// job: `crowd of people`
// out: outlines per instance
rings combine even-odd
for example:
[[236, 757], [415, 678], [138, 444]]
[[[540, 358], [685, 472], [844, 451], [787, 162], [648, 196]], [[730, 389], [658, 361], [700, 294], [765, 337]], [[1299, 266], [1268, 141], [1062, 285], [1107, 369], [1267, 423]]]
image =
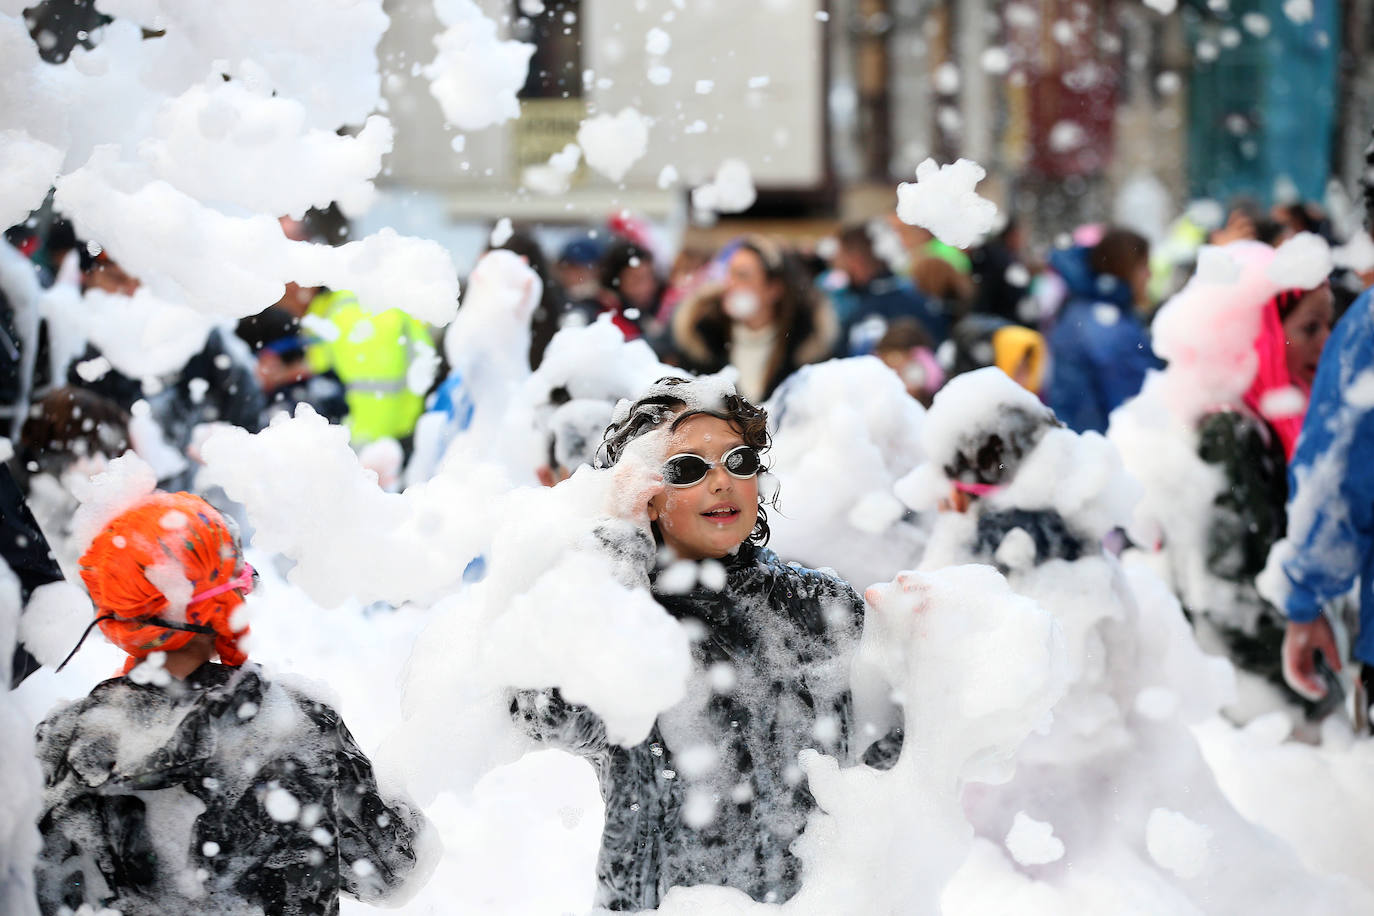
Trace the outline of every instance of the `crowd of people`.
[[[608, 803], [597, 901], [615, 910], [654, 907], [674, 884], [728, 884], [763, 902], [789, 899], [801, 881], [793, 846], [815, 804], [792, 765], [803, 746], [889, 768], [904, 746], [902, 728], [860, 730], [849, 689], [827, 666], [857, 645], [865, 602], [842, 578], [788, 565], [767, 549], [769, 494], [759, 485], [770, 442], [767, 402], [802, 367], [838, 358], [876, 356], [954, 441], [935, 461], [946, 487], [940, 510], [963, 518], [959, 554], [1003, 570], [1126, 552], [1169, 557], [1173, 584], [1202, 639], [1311, 718], [1331, 713], [1344, 662], [1361, 663], [1355, 709], [1374, 691], [1374, 332], [1370, 272], [1346, 269], [1292, 281], [1271, 269], [1288, 239], [1331, 232], [1314, 204], [1281, 206], [1266, 217], [1242, 201], [1221, 225], [1183, 227], [1227, 260], [1225, 288], [1253, 332], [1223, 385], [1207, 386], [1212, 326], [1196, 325], [1197, 347], [1185, 351], [1178, 328], [1209, 307], [1205, 257], [1162, 262], [1139, 232], [1111, 225], [1082, 226], [1038, 258], [1014, 215], [980, 247], [961, 252], [920, 228], [885, 219], [853, 224], [807, 247], [747, 234], [716, 250], [663, 251], [649, 227], [621, 215], [549, 253], [532, 233], [517, 230], [499, 243], [527, 273], [528, 314], [518, 313], [521, 369], [544, 381], [543, 442], [528, 476], [555, 487], [583, 463], [617, 471], [630, 507], [596, 531], [603, 547], [676, 618], [700, 626], [693, 663], [704, 672], [730, 662], [736, 689], [694, 711], [693, 733], [719, 762], [701, 773], [675, 765], [666, 720], [635, 746], [614, 744], [597, 714], [549, 689], [512, 692], [509, 712], [526, 733], [592, 759]], [[129, 655], [124, 672], [41, 724], [37, 739], [45, 783], [37, 892], [45, 913], [87, 904], [151, 913], [222, 891], [274, 912], [335, 913], [339, 891], [374, 900], [422, 871], [424, 817], [398, 794], [384, 793], [337, 712], [249, 663], [235, 615], [254, 579], [224, 495], [197, 485], [198, 448], [222, 424], [256, 432], [302, 403], [341, 426], [384, 488], [400, 489], [411, 457], [439, 460], [422, 432], [427, 414], [463, 430], [481, 408], [468, 354], [398, 306], [374, 311], [349, 291], [287, 284], [280, 302], [236, 324], [209, 327], [187, 360], [151, 376], [112, 362], [79, 313], [82, 295], [136, 296], [141, 284], [79, 226], [53, 217], [9, 230], [0, 260], [0, 385], [13, 451], [4, 474], [5, 559], [29, 594], [62, 577], [86, 584], [102, 634]], [[1188, 510], [1201, 539], [1174, 523], [1099, 531], [1058, 507], [1016, 502], [1018, 471], [1053, 430], [1126, 441], [1127, 403], [1148, 404], [1155, 376], [1207, 396], [1159, 400], [1166, 423], [1216, 485]], [[590, 384], [558, 361], [562, 332], [610, 324], [623, 341], [644, 341], [666, 378], [646, 391]], [[80, 487], [130, 448], [150, 461], [162, 490], [106, 522], [91, 542], [72, 532]], [[164, 849], [146, 798], [156, 792], [188, 793], [202, 804], [188, 849]], [[666, 586], [669, 559], [723, 563], [723, 585]], [[287, 237], [327, 243], [339, 237], [327, 213], [280, 221]], [[644, 435], [665, 435], [666, 461], [647, 472], [624, 459]], [[728, 801], [705, 817], [688, 803], [698, 789]], [[1342, 601], [1364, 622], [1345, 653]], [[19, 645], [11, 671], [16, 684], [39, 663]], [[999, 409], [960, 411], [985, 396]]]

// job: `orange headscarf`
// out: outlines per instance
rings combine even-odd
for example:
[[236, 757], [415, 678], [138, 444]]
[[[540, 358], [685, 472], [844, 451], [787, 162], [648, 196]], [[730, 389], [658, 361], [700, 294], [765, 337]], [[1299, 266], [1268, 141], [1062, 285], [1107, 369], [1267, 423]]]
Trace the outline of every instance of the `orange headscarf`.
[[189, 582], [181, 601], [233, 579], [243, 559], [237, 540], [219, 512], [199, 497], [186, 493], [156, 493], [149, 495], [105, 525], [81, 559], [81, 574], [99, 616], [114, 615], [114, 619], [98, 622], [105, 637], [130, 655], [122, 671], [127, 673], [152, 651], [176, 651], [191, 641], [196, 634], [160, 626], [147, 620], [155, 617], [207, 627], [215, 632], [215, 647], [224, 665], [240, 666], [248, 659], [237, 643], [249, 630], [234, 630], [229, 619], [244, 601], [234, 589], [188, 604], [183, 613], [148, 576], [166, 585], [166, 577]]

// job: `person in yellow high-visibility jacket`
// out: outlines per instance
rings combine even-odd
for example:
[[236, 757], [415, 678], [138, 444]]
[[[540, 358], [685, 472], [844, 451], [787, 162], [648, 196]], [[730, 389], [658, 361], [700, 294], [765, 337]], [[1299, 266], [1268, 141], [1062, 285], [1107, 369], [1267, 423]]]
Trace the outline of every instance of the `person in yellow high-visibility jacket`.
[[386, 437], [407, 440], [424, 408], [424, 396], [435, 365], [435, 349], [427, 326], [397, 307], [374, 313], [364, 308], [352, 292], [345, 290], [322, 290], [311, 302], [302, 324], [312, 340], [306, 352], [310, 368], [315, 375], [332, 370], [344, 385], [349, 413], [347, 423], [355, 447]]

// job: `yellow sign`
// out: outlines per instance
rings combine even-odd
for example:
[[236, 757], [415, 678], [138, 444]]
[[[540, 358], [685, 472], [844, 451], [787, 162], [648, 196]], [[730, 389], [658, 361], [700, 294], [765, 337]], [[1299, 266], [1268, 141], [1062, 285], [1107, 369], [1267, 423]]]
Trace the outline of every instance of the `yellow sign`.
[[581, 98], [563, 99], [521, 99], [521, 116], [514, 126], [515, 174], [522, 174], [526, 167], [546, 164], [551, 156], [562, 151], [567, 144], [576, 142], [577, 131], [586, 114], [586, 101]]

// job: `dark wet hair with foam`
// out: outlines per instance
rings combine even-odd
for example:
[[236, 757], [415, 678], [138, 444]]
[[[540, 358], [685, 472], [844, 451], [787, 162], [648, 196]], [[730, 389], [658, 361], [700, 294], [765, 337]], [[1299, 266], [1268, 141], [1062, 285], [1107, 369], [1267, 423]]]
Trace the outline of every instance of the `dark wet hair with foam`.
[[943, 468], [947, 479], [989, 485], [1002, 485], [1010, 482], [1025, 457], [1031, 453], [1048, 430], [1062, 425], [1048, 408], [1042, 411], [1032, 411], [1019, 406], [1009, 406], [1000, 414], [996, 429], [975, 431], [962, 440], [954, 456]]

